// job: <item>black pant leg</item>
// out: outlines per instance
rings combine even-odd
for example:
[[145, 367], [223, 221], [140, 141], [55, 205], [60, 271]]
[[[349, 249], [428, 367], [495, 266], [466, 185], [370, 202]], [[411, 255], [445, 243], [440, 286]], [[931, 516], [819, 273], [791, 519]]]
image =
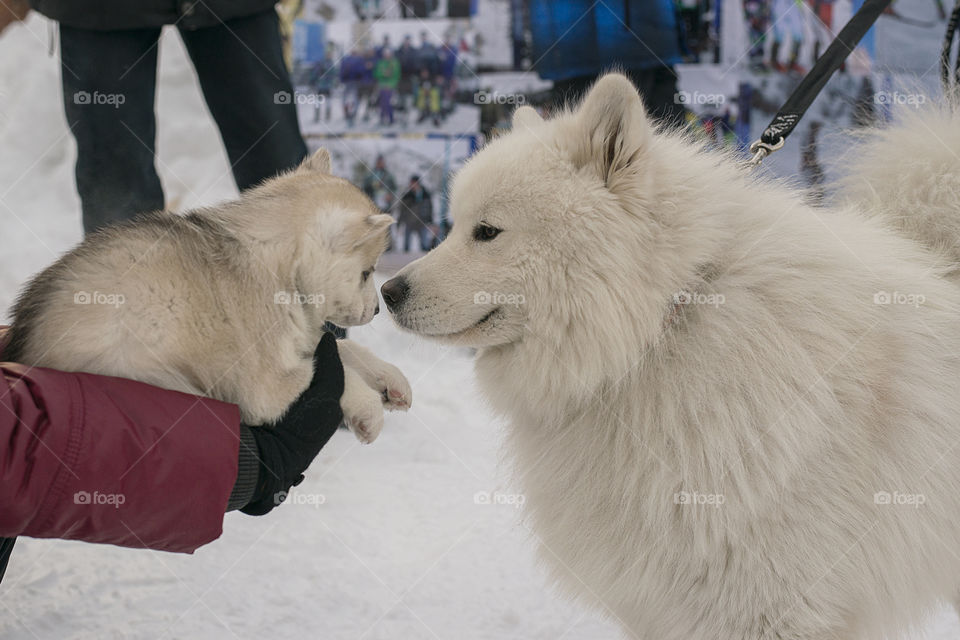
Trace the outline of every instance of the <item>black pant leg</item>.
[[243, 190], [296, 165], [308, 154], [300, 132], [290, 77], [283, 58], [278, 18], [274, 9], [250, 16], [231, 20], [216, 26], [194, 30], [180, 29], [181, 35], [195, 67], [206, 102], [220, 130], [238, 188]]
[[164, 208], [162, 187], [154, 165], [156, 129], [154, 107], [159, 29], [144, 29], [117, 31], [93, 31], [60, 25], [61, 67], [64, 108], [67, 122], [77, 143], [76, 182], [82, 205], [84, 230], [88, 234], [103, 225], [131, 218], [138, 213]]
[[16, 538], [0, 538], [0, 582], [2, 580], [8, 565], [9, 559], [14, 545], [16, 541]]

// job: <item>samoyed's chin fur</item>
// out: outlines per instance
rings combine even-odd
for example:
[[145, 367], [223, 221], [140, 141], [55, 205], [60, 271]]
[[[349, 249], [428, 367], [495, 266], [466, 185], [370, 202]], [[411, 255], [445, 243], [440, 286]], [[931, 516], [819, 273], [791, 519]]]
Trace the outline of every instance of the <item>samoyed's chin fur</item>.
[[418, 333], [480, 348], [475, 366], [485, 395], [511, 422], [510, 444], [540, 549], [559, 587], [617, 618], [630, 636], [647, 640], [868, 640], [895, 636], [942, 601], [953, 601], [960, 582], [960, 289], [953, 278], [960, 237], [960, 118], [949, 109], [868, 142], [851, 174], [848, 203], [832, 209], [810, 209], [793, 190], [746, 173], [733, 158], [704, 151], [682, 135], [653, 128], [630, 81], [616, 74], [601, 78], [578, 109], [545, 122], [529, 107], [517, 110], [512, 132], [491, 142], [458, 174], [452, 190], [453, 232], [436, 250], [405, 268], [389, 284], [391, 309], [400, 325]]

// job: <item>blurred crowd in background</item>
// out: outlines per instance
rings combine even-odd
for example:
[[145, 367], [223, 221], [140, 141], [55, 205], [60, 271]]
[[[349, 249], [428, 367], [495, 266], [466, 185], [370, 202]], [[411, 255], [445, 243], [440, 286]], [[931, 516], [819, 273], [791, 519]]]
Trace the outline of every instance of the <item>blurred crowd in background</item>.
[[[368, 168], [362, 180], [361, 188], [383, 212], [393, 215], [398, 223], [397, 246], [393, 248], [406, 254], [414, 250], [427, 251], [435, 247], [449, 231], [449, 224], [445, 216], [441, 213], [439, 220], [435, 221], [433, 195], [423, 184], [419, 174], [411, 174], [408, 182], [401, 187], [394, 175], [387, 167], [384, 156], [379, 155], [373, 166]], [[416, 245], [412, 242], [416, 238]]]
[[354, 127], [358, 121], [367, 122], [374, 118], [383, 126], [428, 122], [438, 127], [454, 107], [458, 74], [471, 73], [461, 67], [465, 64], [461, 55], [470, 51], [470, 45], [463, 39], [455, 41], [449, 35], [441, 44], [432, 43], [430, 32], [420, 31], [418, 42], [410, 35], [405, 35], [400, 43], [395, 45], [388, 34], [375, 46], [353, 46], [343, 55], [338, 56], [334, 43], [327, 43], [327, 53], [322, 60], [295, 69], [296, 84], [308, 87], [319, 98], [315, 103], [314, 122], [332, 119], [333, 97], [337, 95], [348, 127]]

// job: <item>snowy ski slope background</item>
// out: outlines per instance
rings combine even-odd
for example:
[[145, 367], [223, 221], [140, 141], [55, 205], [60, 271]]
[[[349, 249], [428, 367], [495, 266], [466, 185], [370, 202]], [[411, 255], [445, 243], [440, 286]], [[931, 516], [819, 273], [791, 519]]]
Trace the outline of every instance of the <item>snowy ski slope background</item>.
[[[477, 398], [468, 353], [437, 347], [398, 333], [383, 314], [353, 335], [407, 372], [416, 393], [411, 413], [390, 416], [382, 437], [372, 447], [360, 447], [347, 432], [336, 435], [287, 504], [265, 519], [228, 514], [223, 538], [189, 556], [59, 541], [21, 539], [0, 589], [0, 638], [202, 638], [315, 637], [327, 640], [448, 639], [595, 640], [620, 637], [616, 627], [598, 615], [555, 597], [534, 560], [533, 538], [523, 525], [522, 512], [506, 504], [476, 504], [478, 491], [510, 496], [509, 473], [497, 456], [502, 427]], [[80, 239], [79, 208], [72, 177], [75, 149], [62, 117], [57, 60], [48, 55], [48, 23], [34, 15], [26, 26], [14, 27], [0, 38], [0, 309], [8, 309], [20, 284]], [[175, 32], [166, 32], [161, 43], [158, 166], [172, 208], [184, 209], [235, 196], [226, 160]], [[960, 633], [956, 614], [944, 609], [910, 640], [955, 640]]]

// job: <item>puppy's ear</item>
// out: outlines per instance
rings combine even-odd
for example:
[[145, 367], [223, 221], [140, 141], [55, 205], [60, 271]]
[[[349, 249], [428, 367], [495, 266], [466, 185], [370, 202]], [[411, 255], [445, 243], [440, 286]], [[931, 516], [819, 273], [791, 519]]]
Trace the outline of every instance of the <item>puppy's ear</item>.
[[386, 231], [394, 221], [391, 215], [384, 214], [373, 214], [365, 217], [359, 224], [355, 226], [352, 241], [352, 249], [374, 241], [381, 241], [386, 243]]
[[317, 172], [325, 174], [329, 174], [331, 169], [331, 159], [329, 153], [326, 149], [321, 147], [311, 155], [304, 159], [297, 169], [300, 171]]
[[579, 167], [592, 165], [606, 185], [612, 189], [616, 180], [637, 163], [652, 136], [652, 130], [636, 88], [624, 75], [611, 73], [603, 76], [594, 84], [575, 115], [581, 138], [574, 152], [574, 164]]
[[512, 122], [512, 127], [523, 129], [532, 127], [543, 122], [543, 118], [539, 115], [535, 109], [529, 106], [522, 106], [513, 111]]

